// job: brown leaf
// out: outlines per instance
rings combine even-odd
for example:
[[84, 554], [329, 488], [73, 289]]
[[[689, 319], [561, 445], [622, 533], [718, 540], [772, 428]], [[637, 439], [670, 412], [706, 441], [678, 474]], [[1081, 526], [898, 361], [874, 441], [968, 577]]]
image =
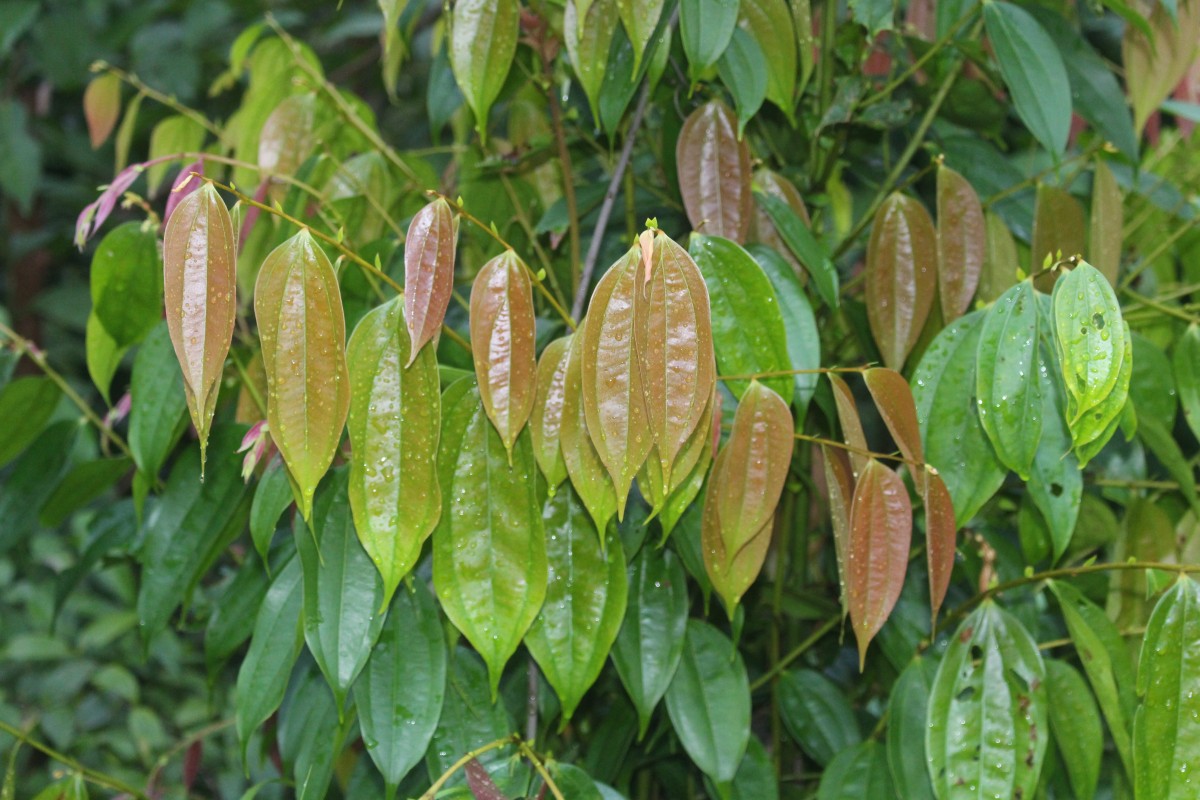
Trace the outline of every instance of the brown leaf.
[[848, 453], [854, 476], [860, 476], [869, 458], [866, 454], [869, 449], [865, 437], [853, 394], [846, 382], [836, 373], [826, 373], [834, 390], [834, 395], [838, 416], [843, 433], [843, 442], [852, 449]]
[[963, 176], [941, 164], [937, 176], [937, 228], [936, 233], [939, 294], [944, 323], [950, 323], [966, 312], [978, 285], [983, 264], [986, 238], [983, 210], [977, 193]]
[[863, 377], [884, 422], [904, 457], [911, 463], [909, 467], [918, 492], [923, 494], [925, 485], [924, 453], [914, 400], [909, 383], [898, 373], [888, 368], [874, 368], [866, 371]]
[[1005, 291], [1016, 283], [1016, 275], [1019, 264], [1016, 244], [1004, 221], [997, 215], [989, 211], [985, 213], [985, 230], [986, 234], [985, 257], [979, 285], [976, 294], [977, 299], [984, 303], [992, 303], [1002, 295]]
[[491, 778], [486, 768], [477, 759], [473, 758], [466, 763], [464, 770], [468, 787], [475, 800], [508, 800], [507, 796], [502, 793]]
[[483, 265], [474, 281], [470, 302], [470, 335], [476, 375], [485, 411], [499, 433], [507, 451], [511, 454], [514, 442], [531, 415], [536, 392], [535, 319], [531, 283], [525, 267], [510, 249]]
[[104, 143], [111, 134], [120, 115], [121, 107], [120, 87], [122, 83], [116, 74], [106, 73], [91, 80], [84, 92], [83, 102], [85, 117], [92, 149], [96, 149]]
[[865, 278], [868, 321], [886, 366], [899, 370], [918, 339], [932, 307], [935, 292], [936, 236], [931, 218], [919, 201], [894, 192], [876, 213], [867, 249]]
[[182, 370], [188, 407], [201, 443], [202, 473], [208, 435], [216, 405], [225, 360], [229, 352], [236, 318], [236, 261], [232, 220], [224, 202], [210, 183], [182, 201], [168, 223], [164, 235], [164, 296], [169, 333]]
[[583, 342], [586, 319], [580, 322], [577, 332], [569, 337], [570, 342], [564, 381], [562, 419], [560, 430], [560, 447], [564, 463], [571, 481], [602, 536], [607, 529], [608, 522], [616, 512], [617, 504], [616, 493], [611, 480], [588, 432], [582, 392], [582, 364]]
[[749, 149], [746, 142], [738, 140], [735, 116], [720, 100], [712, 100], [694, 111], [685, 121], [680, 131], [676, 149], [677, 168], [681, 191], [688, 219], [694, 228], [707, 234], [723, 236], [740, 244], [746, 241], [751, 217], [751, 169]]
[[1111, 171], [1102, 159], [1097, 159], [1094, 170], [1088, 254], [1089, 260], [1115, 288], [1120, 265], [1123, 237], [1124, 214], [1122, 193]]
[[544, 350], [537, 366], [537, 391], [530, 422], [535, 458], [551, 491], [567, 478], [567, 471], [560, 444], [561, 430], [563, 420], [566, 377], [571, 337], [564, 337], [550, 342]]
[[852, 624], [857, 638], [861, 670], [868, 645], [886, 621], [900, 595], [906, 571], [911, 539], [912, 513], [911, 504], [903, 481], [898, 474], [872, 459], [859, 477], [851, 506], [850, 538], [847, 553], [846, 591]]
[[1173, 19], [1164, 3], [1155, 3], [1149, 18], [1150, 27], [1154, 34], [1152, 42], [1133, 25], [1128, 25], [1122, 42], [1122, 53], [1127, 89], [1134, 112], [1135, 129], [1140, 136], [1148, 119], [1181, 80], [1195, 59], [1200, 38], [1200, 3], [1194, 2], [1177, 3], [1177, 21]]
[[[1083, 253], [1085, 245], [1085, 216], [1082, 204], [1064, 189], [1040, 183], [1037, 190], [1030, 259], [1030, 273], [1041, 270], [1047, 257], [1052, 261], [1056, 260], [1060, 251], [1063, 258]], [[1056, 274], [1048, 273], [1036, 279], [1036, 288], [1048, 292], [1056, 279]]]
[[850, 506], [854, 493], [855, 483], [848, 454], [843, 450], [827, 445], [821, 445], [823, 465], [828, 493], [831, 520], [838, 571], [840, 600], [844, 617], [849, 611], [846, 593], [847, 556], [850, 534]]
[[935, 472], [930, 472], [923, 498], [925, 509], [926, 545], [932, 620], [932, 629], [936, 628], [936, 619], [948, 589], [955, 559], [956, 550], [957, 528], [952, 499], [942, 477]]
[[456, 245], [458, 230], [458, 222], [446, 200], [440, 197], [419, 210], [411, 221], [404, 244], [405, 274], [405, 319], [413, 345], [410, 361], [414, 359], [424, 345], [436, 337], [440, 331], [453, 291]]

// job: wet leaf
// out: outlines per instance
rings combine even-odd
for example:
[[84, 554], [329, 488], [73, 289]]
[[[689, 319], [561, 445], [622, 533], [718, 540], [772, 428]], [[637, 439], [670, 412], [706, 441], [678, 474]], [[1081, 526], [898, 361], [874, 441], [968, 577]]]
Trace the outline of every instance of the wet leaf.
[[865, 278], [867, 312], [871, 330], [886, 366], [900, 370], [918, 338], [932, 307], [936, 286], [937, 243], [932, 219], [919, 201], [894, 192], [876, 213], [867, 249]]
[[739, 6], [738, 0], [681, 0], [679, 12], [679, 30], [685, 53], [689, 63], [689, 76], [693, 82], [697, 81], [714, 66], [728, 47], [736, 25]]
[[838, 572], [839, 588], [839, 597], [843, 619], [850, 612], [846, 594], [847, 555], [850, 537], [850, 511], [855, 485], [850, 458], [846, 451], [827, 445], [822, 445], [822, 460], [825, 476]]
[[926, 554], [929, 578], [932, 624], [936, 624], [936, 619], [949, 587], [955, 561], [958, 528], [952, 498], [941, 474], [933, 473], [928, 476], [923, 498], [925, 510], [926, 544]]
[[485, 140], [488, 115], [505, 82], [516, 52], [521, 9], [518, 0], [463, 0], [455, 4], [450, 25], [449, 54], [451, 66], [456, 80], [475, 117], [477, 130], [481, 139]]
[[[514, 723], [502, 702], [494, 702], [489, 694], [487, 670], [476, 654], [467, 648], [461, 646], [454, 649], [448, 664], [445, 698], [441, 714], [426, 756], [426, 769], [429, 774], [441, 775], [469, 751], [509, 734], [514, 730]], [[490, 769], [498, 771], [497, 764], [505, 759], [505, 750], [499, 750], [480, 755], [477, 760]], [[450, 782], [451, 786], [464, 784], [463, 779], [457, 777]]]
[[609, 520], [616, 514], [617, 496], [611, 480], [588, 432], [582, 392], [582, 358], [585, 323], [581, 321], [579, 329], [570, 339], [564, 378], [562, 420], [560, 432], [560, 449], [567, 472], [572, 484], [595, 522], [597, 530], [606, 530]]
[[530, 429], [534, 446], [534, 456], [551, 492], [568, 477], [561, 444], [562, 428], [564, 421], [566, 379], [571, 340], [570, 336], [556, 339], [546, 346], [537, 365], [537, 392], [530, 420]]
[[181, 367], [189, 412], [200, 437], [202, 466], [204, 461], [209, 430], [215, 409], [225, 360], [230, 348], [236, 315], [236, 278], [235, 237], [228, 209], [211, 184], [207, 184], [180, 202], [165, 229], [163, 250], [166, 314], [171, 340]]
[[634, 62], [633, 73], [638, 74], [642, 60], [646, 57], [648, 46], [655, 31], [665, 5], [665, 0], [617, 0], [618, 11], [622, 23], [633, 46]]
[[997, 299], [1009, 288], [1017, 282], [1017, 271], [1019, 267], [1018, 255], [1014, 239], [1003, 219], [995, 213], [988, 211], [985, 215], [985, 230], [986, 234], [985, 257], [976, 296], [977, 301], [989, 303]]
[[869, 450], [853, 393], [843, 378], [835, 373], [830, 372], [826, 375], [832, 387], [838, 417], [850, 462], [853, 467], [853, 476], [860, 476], [867, 465]]
[[1184, 413], [1184, 417], [1196, 438], [1200, 441], [1200, 326], [1194, 323], [1189, 325], [1185, 333], [1176, 342], [1172, 356], [1175, 380], [1179, 391], [1180, 404]]
[[906, 380], [896, 371], [886, 368], [870, 368], [863, 373], [864, 381], [886, 426], [904, 458], [911, 462], [908, 466], [919, 493], [923, 493], [926, 478], [923, 466], [925, 461], [919, 424], [911, 388]]
[[778, 107], [790, 121], [794, 119], [797, 66], [797, 43], [791, 13], [786, 0], [742, 0], [739, 6], [738, 25], [755, 39], [764, 54], [769, 54], [766, 64], [767, 73], [766, 88], [766, 98]]
[[1062, 384], [1061, 373], [1044, 330], [1038, 348], [1037, 379], [1041, 387], [1043, 424], [1028, 482], [1029, 498], [1034, 502], [1047, 526], [1053, 546], [1052, 558], [1056, 562], [1066, 550], [1075, 529], [1083, 493], [1083, 481], [1078, 462], [1071, 450], [1071, 436], [1065, 418], [1065, 391]]
[[[1033, 271], [1041, 270], [1047, 259], [1052, 263], [1060, 257], [1065, 258], [1082, 253], [1086, 245], [1085, 230], [1085, 218], [1083, 206], [1076, 198], [1064, 189], [1044, 184], [1038, 184], [1030, 258], [1030, 266]], [[1046, 275], [1039, 278], [1039, 288], [1045, 288], [1053, 279], [1053, 275]]]
[[134, 362], [130, 387], [131, 401], [128, 434], [128, 443], [137, 468], [149, 478], [156, 479], [171, 451], [183, 433], [186, 425], [185, 402], [180, 371], [172, 350], [172, 345], [166, 325], [160, 323], [146, 338], [138, 350]]
[[83, 100], [84, 112], [92, 148], [97, 149], [108, 139], [116, 125], [121, 109], [121, 99], [120, 95], [121, 79], [114, 73], [105, 73], [91, 80], [84, 91]]
[[779, 307], [784, 324], [789, 359], [794, 370], [812, 370], [810, 374], [795, 374], [794, 379], [793, 405], [797, 410], [798, 424], [803, 421], [808, 405], [817, 387], [820, 377], [817, 372], [821, 364], [821, 345], [816, 320], [807, 296], [797, 277], [788, 264], [777, 252], [761, 245], [753, 245], [748, 249], [770, 281], [779, 301]]
[[940, 164], [937, 173], [937, 229], [936, 233], [939, 294], [943, 318], [947, 322], [951, 322], [967, 311], [979, 283], [985, 255], [986, 237], [984, 215], [978, 195], [970, 184], [962, 175]]
[[262, 265], [255, 287], [254, 302], [268, 384], [268, 420], [271, 434], [288, 469], [297, 504], [305, 520], [310, 519], [316, 486], [330, 465], [342, 435], [350, 404], [350, 390], [344, 346], [345, 325], [338, 281], [327, 256], [306, 228], [272, 251]]
[[0, 467], [5, 466], [23, 452], [43, 431], [55, 411], [62, 393], [59, 387], [50, 378], [30, 376], [16, 379], [5, 385], [0, 393]]
[[443, 424], [438, 456], [438, 471], [444, 506], [433, 540], [433, 575], [436, 592], [446, 616], [467, 638], [488, 664], [492, 696], [496, 696], [503, 668], [520, 643], [543, 603], [547, 584], [546, 547], [530, 436], [519, 437], [510, 455], [483, 411], [479, 393], [471, 381], [465, 378], [450, 387], [443, 398]]
[[[1053, 327], [1068, 396], [1067, 417], [1077, 446], [1095, 438], [1110, 419], [1114, 419], [1124, 404], [1124, 396], [1111, 397], [1115, 392], [1119, 395], [1118, 380], [1123, 370], [1128, 338], [1118, 302], [1111, 286], [1100, 272], [1085, 262], [1081, 262], [1057, 281], [1053, 295]], [[1099, 420], [1084, 417], [1103, 403], [1109, 408], [1116, 404], [1116, 412]], [[1080, 423], [1087, 423], [1087, 428], [1081, 428]]]
[[748, 145], [738, 139], [736, 121], [732, 112], [720, 100], [712, 100], [694, 111], [683, 123], [676, 146], [677, 173], [688, 219], [694, 229], [709, 235], [724, 237], [738, 243], [746, 241], [753, 212], [751, 202], [751, 166]]
[[786, 671], [780, 678], [779, 687], [780, 714], [789, 734], [818, 765], [828, 766], [837, 754], [853, 747], [861, 741], [862, 735], [851, 708], [840, 687], [822, 674], [810, 669]]
[[[720, 435], [719, 427], [714, 430], [714, 424], [720, 425], [720, 394], [715, 389], [705, 412], [705, 417], [697, 427], [681, 451], [673, 469], [671, 483], [663, 486], [664, 497], [661, 509], [656, 509], [663, 534], [661, 541], [665, 542], [681, 518], [688, 510], [704, 485], [714, 459], [715, 441]], [[653, 452], [639, 477], [639, 484], [645, 494], [643, 478], [651, 479], [655, 462]], [[651, 490], [650, 498], [655, 494]]]
[[1048, 708], [1051, 729], [1076, 797], [1094, 797], [1099, 776], [1104, 740], [1099, 711], [1087, 683], [1076, 669], [1061, 661], [1045, 661], [1047, 692], [1053, 699]]
[[408, 367], [427, 342], [435, 339], [440, 331], [453, 292], [454, 270], [458, 224], [447, 202], [440, 197], [418, 211], [410, 224], [404, 245], [405, 277], [404, 307], [406, 328], [412, 341]]
[[883, 747], [876, 742], [868, 740], [839, 753], [822, 774], [816, 800], [852, 800], [868, 797], [891, 797], [895, 795]]
[[400, 582], [418, 561], [423, 545], [436, 526], [442, 507], [436, 464], [441, 411], [440, 386], [435, 352], [431, 347], [422, 350], [414, 361], [400, 296], [370, 311], [357, 325], [346, 347], [351, 398], [347, 424], [351, 446], [349, 484], [349, 500], [359, 541], [382, 576], [384, 588], [381, 607], [386, 606]]
[[1042, 383], [1034, 378], [1039, 367], [1037, 355], [1041, 320], [1036, 293], [1030, 281], [1026, 280], [1006, 291], [984, 315], [979, 336], [975, 387], [978, 405], [978, 416], [1000, 462], [1028, 481], [1043, 427]]
[[717, 62], [719, 75], [733, 97], [737, 111], [737, 132], [739, 139], [743, 136], [746, 123], [758, 112], [766, 96], [768, 81], [768, 61], [758, 41], [748, 32], [740, 28], [735, 28], [728, 46]]
[[1103, 160], [1097, 158], [1094, 169], [1092, 193], [1091, 216], [1089, 232], [1088, 256], [1093, 264], [1115, 287], [1120, 266], [1122, 253], [1124, 217], [1122, 193], [1112, 172]]
[[[214, 678], [228, 661], [253, 634], [257, 613], [262, 606], [270, 584], [268, 573], [252, 559], [247, 559], [238, 567], [235, 576], [225, 584], [206, 627], [204, 638], [205, 660], [210, 681]], [[280, 550], [277, 554], [275, 567], [279, 570], [291, 559], [294, 553]]]
[[256, 487], [249, 520], [252, 542], [267, 568], [270, 569], [268, 555], [280, 518], [293, 501], [293, 497], [286, 470], [280, 458], [273, 458], [264, 471]]
[[293, 95], [282, 100], [270, 113], [262, 127], [258, 144], [257, 162], [261, 171], [267, 175], [276, 174], [294, 175], [313, 150], [317, 108], [317, 96], [311, 93]]
[[92, 259], [90, 283], [94, 313], [119, 348], [128, 346], [142, 339], [160, 320], [163, 297], [160, 260], [157, 239], [153, 229], [136, 222], [128, 222], [114, 229], [101, 240]]
[[577, 78], [588, 100], [594, 120], [598, 127], [600, 122], [599, 99], [609, 59], [609, 53], [618, 22], [618, 0], [567, 0], [563, 20], [563, 31], [566, 47]]
[[[1133, 25], [1127, 26], [1122, 43], [1122, 61], [1125, 68], [1126, 86], [1134, 113], [1134, 128], [1140, 136], [1149, 118], [1177, 85], [1195, 59], [1197, 42], [1200, 37], [1200, 6], [1194, 3], [1179, 3], [1178, 19], [1173, 19], [1166, 3], [1154, 4], [1148, 19], [1153, 38]], [[1133, 10], [1132, 15], [1142, 16], [1140, 10]]]
[[759, 192], [756, 196], [785, 245], [807, 270], [823, 302], [829, 307], [835, 309], [839, 307], [839, 277], [836, 267], [825, 249], [812, 234], [806, 219], [776, 197]]
[[888, 703], [888, 720], [886, 745], [889, 768], [899, 797], [909, 800], [935, 800], [928, 772], [925, 745], [925, 733], [928, 702], [937, 664], [927, 658], [919, 657], [910, 662], [893, 685]]

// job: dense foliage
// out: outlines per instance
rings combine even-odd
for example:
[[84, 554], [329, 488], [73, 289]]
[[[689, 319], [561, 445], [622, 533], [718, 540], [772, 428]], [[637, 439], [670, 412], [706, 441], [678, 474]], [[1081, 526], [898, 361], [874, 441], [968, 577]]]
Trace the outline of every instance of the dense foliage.
[[[122, 0], [45, 4], [0, 1], [0, 56], [14, 77], [0, 101], [0, 176], [10, 269], [0, 336], [0, 719], [5, 798], [38, 795], [563, 798], [1190, 798], [1200, 761], [1200, 603], [1196, 461], [1200, 456], [1200, 267], [1194, 148], [1200, 9], [1195, 0], [1099, 4], [762, 0], [473, 0], [300, 5], [265, 19], [238, 5], [148, 3], [136, 19]], [[79, 101], [55, 120], [44, 113], [46, 88]], [[103, 170], [99, 195], [70, 182]], [[52, 44], [71, 25], [77, 49]]]

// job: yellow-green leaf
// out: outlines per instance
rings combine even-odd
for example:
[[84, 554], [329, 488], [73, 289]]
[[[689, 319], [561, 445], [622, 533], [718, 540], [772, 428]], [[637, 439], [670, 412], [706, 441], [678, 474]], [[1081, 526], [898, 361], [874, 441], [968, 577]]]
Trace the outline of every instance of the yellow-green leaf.
[[516, 53], [521, 10], [519, 0], [460, 0], [454, 6], [450, 29], [449, 58], [454, 75], [475, 117], [477, 133], [486, 141], [486, 130], [489, 111], [504, 84]]
[[599, 100], [609, 57], [610, 48], [618, 23], [617, 0], [591, 0], [585, 3], [580, 0], [567, 0], [563, 21], [563, 30], [566, 47], [579, 82], [588, 100], [596, 126], [600, 124]]
[[551, 492], [567, 478], [567, 470], [562, 451], [561, 440], [565, 403], [566, 378], [571, 341], [571, 336], [553, 340], [544, 350], [537, 366], [537, 391], [530, 421], [530, 429], [533, 441], [535, 458]]

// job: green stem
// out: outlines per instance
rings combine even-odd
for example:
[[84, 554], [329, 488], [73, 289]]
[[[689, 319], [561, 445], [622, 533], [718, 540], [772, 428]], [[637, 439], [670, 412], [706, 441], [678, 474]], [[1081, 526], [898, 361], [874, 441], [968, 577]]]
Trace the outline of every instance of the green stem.
[[118, 778], [88, 767], [32, 737], [26, 732], [0, 719], [0, 730], [12, 736], [24, 744], [65, 765], [82, 776], [87, 781], [115, 792], [127, 794], [139, 800], [148, 800], [146, 794], [140, 789], [125, 782]]
[[513, 734], [496, 740], [470, 751], [455, 762], [433, 783], [429, 790], [422, 794], [420, 800], [433, 800], [441, 789], [457, 772], [479, 756], [502, 747], [521, 743], [517, 735]]
[[840, 616], [835, 616], [822, 623], [815, 631], [775, 664], [765, 673], [749, 685], [752, 693], [773, 680], [779, 675], [793, 662], [813, 646], [826, 635], [836, 628], [840, 620]]
[[934, 42], [926, 52], [916, 59], [910, 65], [876, 93], [865, 99], [859, 104], [860, 108], [868, 107], [888, 97], [901, 85], [920, 70], [924, 65], [953, 41], [966, 25], [972, 21], [981, 4], [977, 3], [966, 10], [963, 14], [945, 34]]

